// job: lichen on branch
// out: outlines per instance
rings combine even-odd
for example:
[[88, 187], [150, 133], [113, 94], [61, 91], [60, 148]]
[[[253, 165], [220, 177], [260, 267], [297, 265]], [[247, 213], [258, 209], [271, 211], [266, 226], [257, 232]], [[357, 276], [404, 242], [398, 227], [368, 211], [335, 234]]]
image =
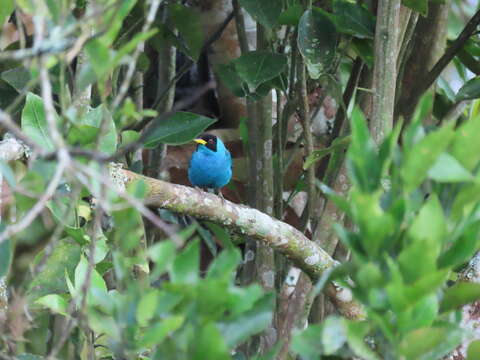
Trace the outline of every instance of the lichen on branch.
[[[323, 249], [309, 239], [301, 232], [290, 225], [274, 218], [256, 209], [223, 200], [218, 196], [189, 187], [170, 183], [140, 175], [124, 169], [118, 166], [111, 166], [110, 174], [120, 189], [136, 181], [141, 180], [146, 184], [147, 190], [145, 201], [149, 206], [157, 207], [211, 221], [229, 228], [236, 232], [257, 240], [270, 247], [282, 253], [307, 274], [315, 282], [326, 270], [338, 265]], [[350, 318], [358, 319], [365, 317], [360, 305], [354, 301], [349, 290], [336, 285], [332, 284], [327, 289], [327, 293], [331, 300], [342, 314]]]

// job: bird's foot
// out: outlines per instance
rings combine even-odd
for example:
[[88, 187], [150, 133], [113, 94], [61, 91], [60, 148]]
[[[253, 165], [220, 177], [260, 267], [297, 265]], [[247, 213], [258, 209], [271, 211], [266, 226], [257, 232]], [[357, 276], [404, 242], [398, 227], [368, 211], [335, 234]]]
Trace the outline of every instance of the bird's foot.
[[221, 199], [222, 201], [222, 205], [226, 205], [226, 200], [223, 195], [220, 189], [218, 189], [218, 195]]
[[200, 195], [203, 191], [203, 188], [196, 186], [194, 186], [194, 189], [198, 192], [199, 192]]

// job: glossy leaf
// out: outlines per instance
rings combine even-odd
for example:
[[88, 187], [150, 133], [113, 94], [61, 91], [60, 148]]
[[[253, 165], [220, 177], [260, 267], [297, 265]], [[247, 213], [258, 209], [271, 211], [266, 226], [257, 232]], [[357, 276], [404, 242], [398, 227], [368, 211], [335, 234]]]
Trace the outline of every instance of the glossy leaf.
[[322, 73], [326, 72], [332, 66], [335, 56], [335, 52], [337, 40], [337, 35], [335, 26], [327, 14], [318, 8], [314, 7], [304, 12], [301, 18], [298, 27], [298, 48], [304, 59], [310, 76], [314, 79], [318, 79]]
[[375, 30], [375, 18], [371, 12], [364, 7], [348, 1], [338, 0], [334, 4], [334, 12], [336, 25], [340, 32], [356, 36], [362, 38], [373, 38]]
[[273, 28], [276, 24], [279, 16], [282, 10], [282, 2], [279, 0], [266, 1], [250, 0], [239, 0], [240, 5], [251, 15], [254, 19], [265, 27], [269, 28]]
[[472, 100], [473, 99], [480, 98], [480, 77], [476, 77], [466, 82], [460, 89], [456, 95], [456, 101]]
[[178, 112], [166, 119], [162, 119], [160, 122], [152, 124], [153, 128], [148, 134], [144, 142], [146, 148], [154, 148], [161, 143], [172, 145], [179, 145], [191, 141], [204, 131], [210, 125], [217, 121], [217, 119], [208, 118], [197, 114], [186, 112]]
[[32, 139], [36, 143], [45, 150], [51, 151], [54, 149], [54, 145], [51, 139], [50, 132], [47, 123], [43, 100], [38, 96], [32, 93], [27, 93], [26, 103], [23, 109], [21, 119], [21, 127], [24, 134]]
[[260, 50], [258, 51], [251, 51], [234, 60], [234, 65], [239, 77], [247, 83], [251, 92], [255, 91], [259, 85], [275, 78], [283, 72], [287, 64], [287, 59], [285, 55], [276, 53], [272, 53], [267, 51]]

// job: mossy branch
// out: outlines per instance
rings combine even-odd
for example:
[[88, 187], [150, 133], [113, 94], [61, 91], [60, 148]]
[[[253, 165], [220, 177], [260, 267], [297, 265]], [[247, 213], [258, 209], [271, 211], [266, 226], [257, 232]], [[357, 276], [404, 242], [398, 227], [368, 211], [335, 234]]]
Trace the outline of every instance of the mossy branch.
[[[229, 228], [236, 232], [255, 239], [287, 256], [292, 262], [306, 273], [315, 282], [326, 270], [338, 265], [325, 251], [309, 239], [301, 232], [290, 225], [274, 218], [256, 209], [223, 200], [218, 196], [189, 187], [170, 183], [147, 177], [116, 167], [112, 167], [111, 176], [117, 185], [122, 188], [138, 180], [143, 180], [147, 186], [147, 191], [145, 202], [150, 206], [157, 207], [211, 221]], [[360, 305], [353, 300], [351, 292], [347, 289], [331, 283], [327, 289], [327, 293], [330, 299], [344, 316], [356, 319], [363, 318], [364, 314]]]

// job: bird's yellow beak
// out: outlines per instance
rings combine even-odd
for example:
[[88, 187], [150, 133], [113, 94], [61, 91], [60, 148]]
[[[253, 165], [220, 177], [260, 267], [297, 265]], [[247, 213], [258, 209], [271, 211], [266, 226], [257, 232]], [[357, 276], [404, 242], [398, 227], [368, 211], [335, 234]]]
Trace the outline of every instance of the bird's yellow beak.
[[201, 139], [194, 139], [193, 141], [199, 144], [206, 145], [207, 143], [205, 140]]

